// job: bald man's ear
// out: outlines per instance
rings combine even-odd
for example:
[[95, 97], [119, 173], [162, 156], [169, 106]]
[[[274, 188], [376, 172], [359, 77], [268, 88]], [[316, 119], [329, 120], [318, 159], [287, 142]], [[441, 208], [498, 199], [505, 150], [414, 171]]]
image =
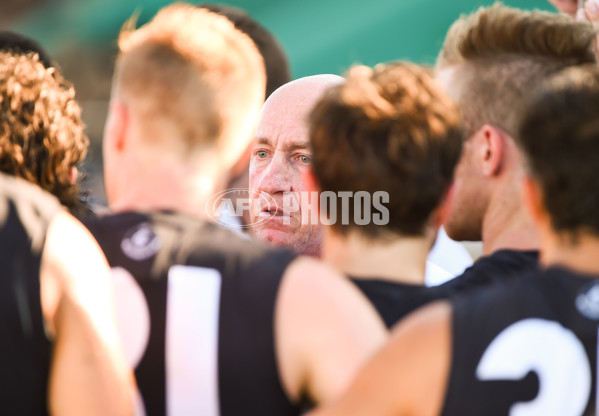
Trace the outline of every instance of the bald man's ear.
[[310, 169], [308, 169], [302, 172], [302, 181], [304, 184], [307, 190], [311, 192], [320, 192], [320, 187], [315, 176], [314, 175], [313, 171]]

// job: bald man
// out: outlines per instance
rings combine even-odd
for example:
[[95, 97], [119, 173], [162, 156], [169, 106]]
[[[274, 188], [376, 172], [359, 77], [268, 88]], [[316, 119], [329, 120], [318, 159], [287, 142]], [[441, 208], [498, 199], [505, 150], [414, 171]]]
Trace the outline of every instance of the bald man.
[[[250, 230], [257, 239], [275, 246], [288, 247], [301, 254], [315, 256], [321, 256], [322, 232], [317, 216], [302, 211], [316, 206], [310, 197], [314, 197], [303, 175], [311, 169], [311, 153], [309, 141], [308, 115], [326, 90], [343, 82], [343, 78], [336, 75], [322, 74], [297, 79], [280, 87], [271, 95], [262, 108], [251, 154], [249, 187], [251, 191], [250, 198], [254, 198], [251, 211]], [[459, 274], [473, 262], [464, 248], [451, 240], [442, 232], [434, 251], [434, 258], [428, 257], [426, 281], [439, 283]]]
[[[251, 153], [249, 186], [251, 190], [267, 194], [278, 208], [276, 210], [265, 201], [259, 204], [252, 204], [251, 220], [252, 230], [256, 238], [276, 246], [289, 247], [300, 253], [315, 256], [319, 256], [322, 236], [318, 221], [302, 221], [302, 206], [307, 206], [302, 199], [309, 190], [302, 175], [310, 168], [311, 155], [309, 144], [307, 117], [316, 102], [329, 87], [343, 83], [343, 78], [335, 75], [323, 74], [302, 78], [288, 83], [276, 90], [264, 104], [255, 136], [256, 138]], [[290, 210], [283, 210], [283, 205], [292, 205], [300, 209]], [[252, 191], [251, 195], [262, 200], [258, 193]]]

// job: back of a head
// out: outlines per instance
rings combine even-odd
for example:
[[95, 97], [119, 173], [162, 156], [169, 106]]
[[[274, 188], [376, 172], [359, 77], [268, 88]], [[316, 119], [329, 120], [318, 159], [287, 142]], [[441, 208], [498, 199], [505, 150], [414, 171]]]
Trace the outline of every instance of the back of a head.
[[23, 54], [36, 53], [38, 56], [40, 61], [46, 68], [55, 67], [52, 59], [45, 49], [35, 40], [24, 35], [10, 31], [0, 31], [0, 50], [2, 51], [11, 52], [15, 54]]
[[599, 193], [597, 189], [597, 168], [599, 162], [599, 68], [594, 64], [564, 70], [546, 81], [538, 88], [528, 102], [522, 117], [517, 139], [527, 158], [530, 171], [542, 187], [545, 205], [550, 215], [555, 232], [569, 234], [574, 236], [581, 231], [599, 236]]
[[159, 142], [171, 149], [175, 148], [173, 141], [179, 139], [182, 143], [183, 155], [207, 146], [218, 146], [222, 151], [224, 165], [234, 161], [250, 140], [256, 117], [264, 97], [265, 78], [263, 61], [253, 43], [247, 36], [236, 30], [231, 22], [224, 17], [194, 6], [181, 3], [176, 3], [160, 10], [150, 22], [136, 30], [132, 29], [132, 22], [125, 26], [119, 38], [119, 51], [112, 94], [120, 100], [141, 120], [144, 139], [148, 142]]
[[248, 35], [256, 45], [264, 60], [267, 81], [265, 97], [267, 97], [279, 87], [291, 81], [291, 75], [287, 57], [283, 49], [275, 37], [263, 26], [244, 11], [240, 9], [226, 5], [206, 4], [201, 4], [198, 6], [213, 12], [224, 16], [232, 22], [238, 30]]
[[[458, 110], [452, 101], [444, 95], [427, 70], [414, 64], [400, 62], [386, 65], [378, 65], [373, 69], [362, 66], [352, 67], [346, 76], [348, 82], [330, 89], [315, 107], [311, 115], [310, 135], [313, 155], [312, 168], [322, 191], [365, 191], [372, 195], [380, 190], [389, 194], [389, 201], [385, 205], [391, 214], [387, 225], [368, 224], [359, 226], [354, 221], [353, 203], [349, 208], [350, 223], [345, 226], [338, 222], [332, 227], [342, 235], [354, 230], [369, 238], [382, 238], [388, 235], [418, 236], [424, 234], [433, 210], [437, 207], [449, 187], [461, 152], [463, 137]], [[338, 209], [337, 218], [342, 218]]]
[[454, 76], [453, 82], [458, 84], [456, 93], [451, 95], [460, 103], [467, 129], [470, 134], [487, 123], [500, 127], [510, 134], [515, 134], [520, 106], [531, 88], [547, 76], [569, 66], [595, 62], [594, 46], [595, 32], [589, 22], [577, 22], [567, 16], [541, 11], [525, 11], [507, 7], [497, 3], [490, 7], [485, 7], [467, 16], [463, 16], [450, 27], [437, 62], [437, 69], [458, 68], [459, 75]]
[[58, 197], [62, 204], [71, 209], [80, 208], [79, 193], [79, 185], [72, 183], [71, 170], [83, 161], [89, 142], [83, 130], [83, 126], [80, 116], [80, 108], [74, 99], [75, 91], [54, 68], [47, 69], [41, 63], [37, 54], [25, 54], [0, 51], [0, 171], [22, 178], [39, 186]]

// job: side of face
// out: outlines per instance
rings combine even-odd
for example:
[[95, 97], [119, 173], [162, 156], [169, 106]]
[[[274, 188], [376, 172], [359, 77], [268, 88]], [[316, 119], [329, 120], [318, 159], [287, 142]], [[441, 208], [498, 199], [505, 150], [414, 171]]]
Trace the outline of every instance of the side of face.
[[477, 166], [476, 161], [477, 154], [480, 149], [479, 138], [475, 135], [467, 140], [464, 144], [461, 157], [454, 174], [454, 181], [451, 199], [448, 203], [446, 220], [444, 226], [448, 235], [456, 241], [478, 241], [482, 239], [482, 227], [484, 215], [488, 201], [486, 183]]
[[[294, 89], [288, 91], [282, 90], [272, 95], [262, 109], [250, 155], [249, 182], [251, 205], [251, 224], [256, 224], [249, 228], [256, 238], [271, 245], [286, 247], [302, 254], [319, 256], [321, 241], [321, 228], [317, 221], [311, 221], [311, 207], [317, 211], [317, 199], [310, 191], [309, 184], [304, 180], [305, 172], [310, 170], [311, 154], [309, 146], [309, 134], [307, 118], [313, 102], [298, 98]], [[260, 198], [260, 193], [266, 196]]]
[[[444, 225], [447, 233], [452, 239], [459, 241], [478, 241], [482, 239], [482, 224], [489, 197], [489, 190], [483, 174], [478, 163], [484, 152], [482, 132], [478, 131], [466, 140], [463, 147], [461, 156], [454, 174], [454, 181], [452, 189], [452, 197], [447, 206], [446, 220]], [[459, 70], [450, 66], [438, 72], [436, 78], [448, 96], [459, 103], [460, 90], [463, 86], [459, 85]]]

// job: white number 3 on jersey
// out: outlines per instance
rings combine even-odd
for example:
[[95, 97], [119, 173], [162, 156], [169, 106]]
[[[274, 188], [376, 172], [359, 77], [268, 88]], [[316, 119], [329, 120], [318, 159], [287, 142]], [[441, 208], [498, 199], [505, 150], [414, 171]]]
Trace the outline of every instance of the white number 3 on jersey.
[[531, 371], [535, 372], [539, 379], [539, 393], [532, 401], [514, 403], [510, 409], [510, 416], [519, 416], [582, 415], [587, 405], [591, 393], [592, 379], [590, 364], [583, 345], [573, 332], [554, 321], [530, 318], [512, 324], [495, 337], [482, 356], [476, 371], [477, 379], [482, 380], [521, 380]]

